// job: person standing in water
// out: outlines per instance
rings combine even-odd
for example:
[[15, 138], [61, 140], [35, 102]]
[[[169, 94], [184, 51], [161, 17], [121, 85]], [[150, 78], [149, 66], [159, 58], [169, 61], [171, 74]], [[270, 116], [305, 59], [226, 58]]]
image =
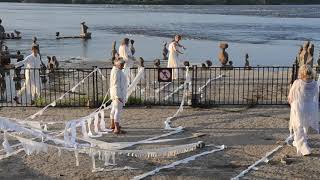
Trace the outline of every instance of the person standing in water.
[[178, 69], [181, 65], [181, 63], [179, 59], [179, 54], [183, 54], [180, 50], [180, 48], [183, 48], [185, 50], [186, 48], [179, 43], [182, 38], [181, 35], [176, 35], [174, 39], [169, 45], [169, 54], [168, 63], [167, 67], [169, 68], [173, 68], [173, 79], [178, 79]]
[[15, 63], [15, 64], [11, 66], [17, 68], [23, 66], [24, 66], [25, 70], [25, 79], [24, 83], [19, 91], [17, 96], [13, 99], [17, 102], [16, 103], [20, 104], [19, 97], [24, 96], [23, 101], [24, 99], [28, 103], [34, 104], [34, 100], [40, 95], [40, 88], [41, 84], [40, 75], [40, 70], [41, 62], [37, 46], [32, 46], [32, 52], [33, 53], [28, 56], [22, 61]]

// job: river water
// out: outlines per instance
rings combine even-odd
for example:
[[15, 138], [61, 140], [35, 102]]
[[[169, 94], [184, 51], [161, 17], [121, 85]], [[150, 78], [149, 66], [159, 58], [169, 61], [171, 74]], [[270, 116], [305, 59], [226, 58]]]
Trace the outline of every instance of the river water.
[[[124, 36], [135, 40], [136, 56], [140, 56], [148, 60], [153, 60], [157, 58], [161, 58], [163, 41], [169, 42], [174, 34], [182, 34], [184, 38], [181, 43], [188, 48], [181, 59], [190, 61], [194, 63], [200, 63], [209, 59], [218, 65], [217, 55], [219, 51], [218, 45], [220, 41], [230, 42], [228, 51], [230, 58], [236, 66], [243, 66], [245, 53], [249, 53], [251, 64], [258, 65], [291, 65], [297, 53], [299, 46], [306, 40], [311, 40], [315, 45], [315, 59], [318, 59], [318, 54], [320, 39], [320, 5], [292, 6], [145, 6], [123, 5], [78, 5], [44, 4], [0, 3], [0, 17], [3, 21], [3, 25], [8, 32], [16, 29], [22, 32], [23, 39], [7, 41], [6, 43], [11, 51], [21, 50], [25, 54], [29, 53], [32, 36], [38, 36], [42, 55], [56, 55], [60, 60], [79, 59], [87, 61], [106, 61], [110, 56], [112, 40], [120, 41]], [[79, 35], [80, 25], [81, 21], [86, 21], [93, 38], [87, 41], [72, 39], [56, 40], [54, 33], [58, 31], [62, 35]]]

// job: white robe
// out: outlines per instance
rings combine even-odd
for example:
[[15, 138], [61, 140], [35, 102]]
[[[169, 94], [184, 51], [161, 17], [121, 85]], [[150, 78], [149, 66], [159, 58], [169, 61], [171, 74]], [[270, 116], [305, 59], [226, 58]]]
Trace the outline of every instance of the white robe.
[[118, 68], [115, 66], [114, 65], [111, 71], [110, 78], [110, 98], [113, 100], [119, 99], [119, 98], [125, 101], [127, 96], [127, 80], [124, 73]]
[[24, 65], [25, 73], [25, 80], [23, 85], [18, 93], [18, 96], [23, 96], [22, 101], [29, 103], [33, 100], [35, 100], [35, 97], [39, 96], [40, 94], [41, 79], [40, 78], [40, 67], [41, 63], [39, 54], [36, 57], [32, 54], [28, 56], [22, 61], [15, 63], [16, 68], [21, 66]]
[[[110, 95], [112, 102], [112, 108], [110, 114], [110, 119], [113, 119], [114, 121], [119, 123], [123, 107], [125, 105], [127, 94], [127, 79], [123, 71], [119, 69], [115, 66], [113, 66], [110, 76]], [[120, 98], [122, 101], [121, 103], [119, 100]]]
[[175, 69], [180, 67], [180, 63], [178, 49], [179, 51], [177, 44], [176, 46], [176, 42], [171, 42], [169, 45], [169, 54], [168, 63], [167, 67], [170, 68], [174, 68], [173, 71], [173, 79], [177, 79], [178, 77], [178, 69]]
[[312, 153], [307, 143], [307, 131], [309, 127], [315, 129], [319, 134], [319, 113], [318, 108], [319, 104], [318, 102], [319, 98], [318, 94], [319, 90], [317, 82], [315, 81], [306, 82], [298, 78], [293, 84], [290, 90], [288, 98], [291, 108], [290, 116], [289, 129], [292, 134], [292, 130], [294, 134], [294, 140], [293, 144], [297, 149], [298, 154], [306, 155]]
[[127, 77], [127, 83], [131, 83], [130, 82], [133, 77], [133, 73], [130, 72], [130, 69], [133, 68], [134, 63], [132, 57], [131, 51], [129, 47], [125, 45], [120, 45], [119, 50], [119, 56], [121, 59], [122, 57], [125, 62], [124, 68], [123, 70], [125, 74]]

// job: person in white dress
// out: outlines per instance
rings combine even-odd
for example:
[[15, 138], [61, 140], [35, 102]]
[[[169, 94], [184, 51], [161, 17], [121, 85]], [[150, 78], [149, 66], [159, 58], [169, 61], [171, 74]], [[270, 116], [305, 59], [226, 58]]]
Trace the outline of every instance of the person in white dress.
[[299, 68], [299, 79], [294, 82], [290, 90], [288, 98], [289, 103], [291, 107], [290, 117], [289, 128], [291, 135], [293, 132], [293, 146], [296, 147], [297, 153], [299, 155], [303, 155], [303, 156], [311, 154], [311, 150], [307, 142], [307, 133], [309, 128], [314, 129], [319, 134], [319, 114], [318, 109], [319, 91], [319, 87], [317, 82], [313, 80], [313, 71], [310, 65], [304, 65]]
[[112, 108], [110, 114], [110, 128], [114, 130], [112, 131], [116, 134], [121, 134], [126, 132], [122, 130], [121, 131], [120, 120], [122, 111], [127, 99], [127, 79], [123, 71], [122, 70], [124, 67], [125, 62], [121, 59], [114, 61], [114, 65], [111, 71], [110, 78], [110, 95], [112, 102]]
[[174, 79], [178, 79], [178, 69], [175, 68], [179, 68], [181, 65], [181, 63], [179, 59], [179, 54], [183, 54], [180, 50], [180, 48], [183, 48], [185, 50], [186, 48], [180, 44], [179, 43], [179, 42], [181, 39], [182, 38], [181, 35], [176, 35], [174, 39], [169, 45], [169, 54], [168, 63], [167, 67], [169, 68], [173, 68], [173, 73], [172, 78]]
[[134, 58], [132, 54], [129, 45], [129, 41], [131, 41], [127, 38], [126, 38], [124, 39], [123, 39], [121, 44], [119, 48], [119, 57], [123, 59], [125, 63], [124, 68], [124, 72], [127, 77], [127, 82], [130, 83], [133, 77], [132, 78], [132, 73], [130, 71], [131, 68], [133, 68], [134, 62]]
[[40, 73], [40, 68], [41, 64], [40, 57], [37, 47], [38, 46], [32, 46], [32, 54], [28, 56], [22, 61], [18, 62], [13, 65], [16, 68], [23, 66], [24, 66], [25, 72], [25, 79], [24, 83], [21, 88], [18, 92], [16, 97], [14, 99], [19, 105], [20, 101], [21, 96], [23, 100], [27, 103], [29, 103], [33, 104], [35, 99], [40, 95], [40, 88], [41, 84]]

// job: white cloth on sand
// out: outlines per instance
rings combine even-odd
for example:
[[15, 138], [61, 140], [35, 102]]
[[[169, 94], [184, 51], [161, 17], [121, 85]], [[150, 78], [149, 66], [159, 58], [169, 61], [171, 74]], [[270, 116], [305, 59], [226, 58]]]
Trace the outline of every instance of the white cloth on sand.
[[319, 104], [318, 102], [319, 98], [318, 94], [319, 92], [319, 88], [316, 81], [312, 81], [308, 82], [298, 79], [293, 84], [290, 90], [288, 98], [291, 108], [290, 116], [289, 129], [292, 134], [292, 130], [294, 134], [294, 140], [293, 144], [297, 149], [298, 154], [306, 155], [312, 153], [307, 143], [307, 132], [309, 127], [315, 130], [319, 133], [319, 113], [318, 108]]

